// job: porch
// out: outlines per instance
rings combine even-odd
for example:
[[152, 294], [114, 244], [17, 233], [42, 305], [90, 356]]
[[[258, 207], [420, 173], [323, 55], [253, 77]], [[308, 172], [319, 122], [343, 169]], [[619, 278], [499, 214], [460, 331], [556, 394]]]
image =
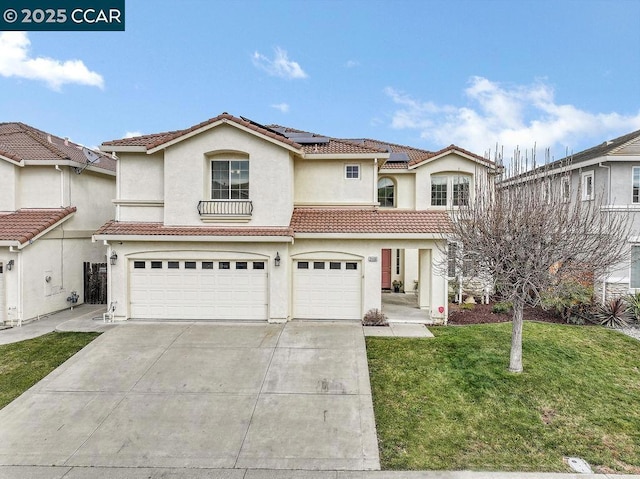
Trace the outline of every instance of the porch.
[[[382, 311], [387, 317], [390, 322], [412, 323], [423, 324], [433, 324], [437, 323], [431, 317], [429, 310], [419, 309], [418, 304], [418, 296], [414, 293], [396, 293], [383, 291], [381, 295], [382, 305]], [[440, 324], [441, 320], [436, 321]]]

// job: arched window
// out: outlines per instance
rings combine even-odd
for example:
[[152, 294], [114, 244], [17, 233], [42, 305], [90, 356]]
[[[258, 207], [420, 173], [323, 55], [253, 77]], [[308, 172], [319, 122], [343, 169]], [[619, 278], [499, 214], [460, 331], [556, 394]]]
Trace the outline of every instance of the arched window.
[[378, 200], [381, 207], [395, 207], [395, 185], [393, 181], [389, 178], [381, 178], [378, 182]]

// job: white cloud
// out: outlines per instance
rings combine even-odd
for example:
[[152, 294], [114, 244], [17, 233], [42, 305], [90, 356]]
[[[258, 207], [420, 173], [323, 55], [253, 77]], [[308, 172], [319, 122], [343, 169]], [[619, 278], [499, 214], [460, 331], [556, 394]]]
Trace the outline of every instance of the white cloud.
[[518, 146], [522, 150], [532, 149], [536, 144], [539, 151], [549, 148], [556, 158], [564, 156], [566, 149], [575, 152], [612, 138], [640, 128], [640, 114], [626, 116], [616, 113], [594, 113], [582, 110], [572, 105], [558, 104], [553, 88], [541, 79], [530, 85], [504, 85], [482, 77], [472, 77], [464, 92], [469, 104], [465, 106], [442, 105], [429, 101], [420, 101], [407, 94], [388, 87], [385, 92], [399, 108], [393, 113], [391, 127], [398, 129], [415, 129], [420, 131], [421, 137], [443, 147], [452, 143], [482, 155], [489, 150], [494, 151], [497, 145], [504, 150], [506, 156], [511, 156], [511, 152]]
[[286, 103], [282, 102], [284, 103], [272, 104], [271, 107], [280, 111], [283, 113], [285, 113], [289, 112], [290, 108], [290, 106]]
[[131, 138], [135, 137], [142, 136], [142, 133], [138, 131], [127, 131], [124, 136], [124, 138]]
[[0, 37], [0, 75], [7, 77], [16, 77], [44, 81], [52, 89], [59, 90], [63, 84], [74, 83], [104, 88], [104, 81], [101, 75], [88, 69], [81, 60], [68, 60], [64, 61], [43, 57], [31, 57], [29, 49], [31, 43], [26, 32], [1, 32]]
[[359, 62], [355, 60], [348, 60], [345, 65], [348, 68], [352, 68], [356, 67], [360, 65], [360, 62]]
[[308, 76], [296, 61], [289, 60], [287, 52], [278, 47], [275, 50], [275, 58], [272, 60], [258, 52], [254, 52], [252, 59], [254, 66], [263, 70], [272, 76], [275, 76], [287, 79], [302, 79]]

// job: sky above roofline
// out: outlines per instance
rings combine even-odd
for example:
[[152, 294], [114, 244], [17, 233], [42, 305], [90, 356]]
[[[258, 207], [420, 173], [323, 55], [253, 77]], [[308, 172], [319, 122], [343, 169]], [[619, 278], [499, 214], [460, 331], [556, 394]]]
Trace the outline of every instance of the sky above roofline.
[[640, 128], [640, 0], [524, 0], [336, 1], [286, 0], [275, 2], [238, 1], [156, 0], [151, 10], [144, 1], [126, 2], [126, 32], [0, 32], [0, 90], [2, 121], [18, 121], [92, 147], [114, 138], [184, 129], [226, 111], [265, 124], [279, 124], [336, 138], [369, 138], [436, 152], [452, 143], [481, 156], [500, 150], [508, 157], [513, 148], [551, 150], [551, 158], [560, 158]]

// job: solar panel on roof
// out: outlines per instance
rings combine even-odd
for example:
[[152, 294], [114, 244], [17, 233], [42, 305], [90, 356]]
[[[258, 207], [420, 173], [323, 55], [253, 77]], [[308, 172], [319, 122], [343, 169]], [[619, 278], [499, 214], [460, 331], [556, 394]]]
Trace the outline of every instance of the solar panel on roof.
[[389, 157], [387, 161], [390, 162], [407, 162], [409, 161], [409, 157], [407, 153], [405, 152], [391, 152]]
[[330, 142], [329, 138], [323, 137], [315, 137], [308, 136], [304, 137], [298, 137], [290, 138], [294, 141], [299, 144], [326, 144]]

